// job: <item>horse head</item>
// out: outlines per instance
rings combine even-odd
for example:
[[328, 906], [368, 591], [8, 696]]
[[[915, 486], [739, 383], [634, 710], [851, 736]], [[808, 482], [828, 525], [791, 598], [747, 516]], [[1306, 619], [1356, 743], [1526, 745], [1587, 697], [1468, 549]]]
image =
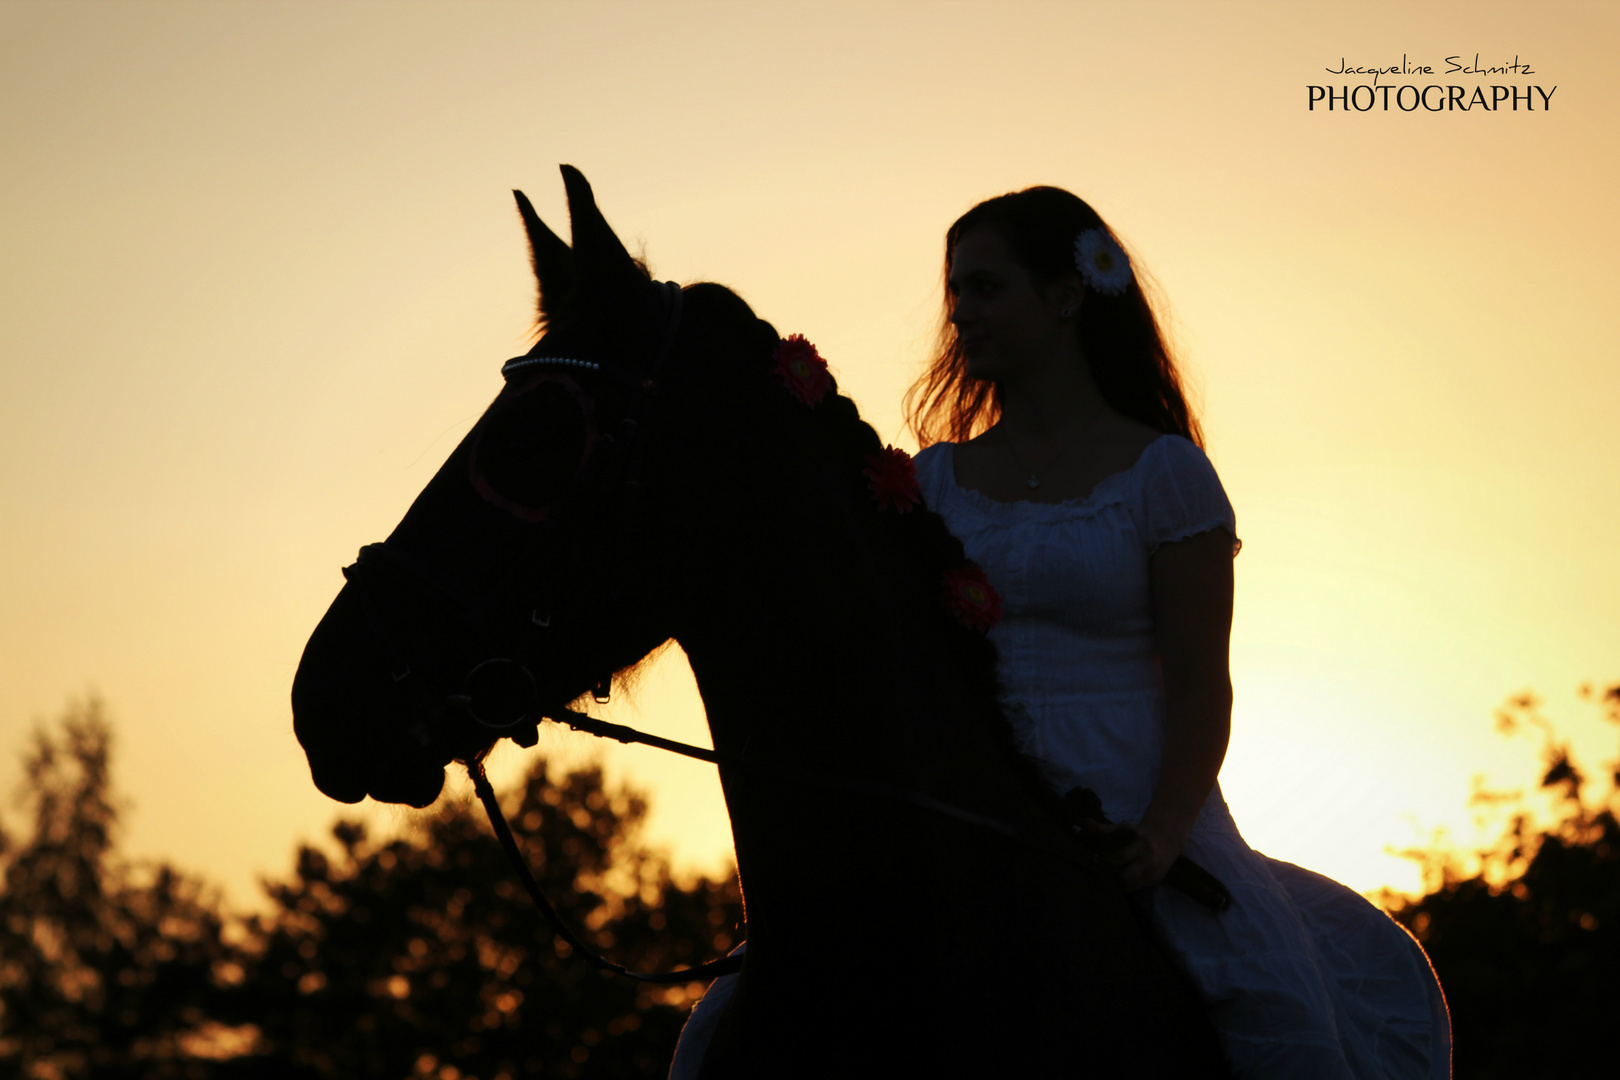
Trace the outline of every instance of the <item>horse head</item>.
[[654, 282], [608, 226], [583, 175], [564, 165], [574, 244], [565, 244], [543, 223], [521, 191], [514, 193], [530, 242], [543, 334], [527, 355], [506, 362], [504, 384], [492, 404], [448, 458], [386, 541], [366, 547], [306, 647], [293, 687], [294, 724], [319, 789], [342, 802], [374, 799], [425, 807], [438, 796], [448, 762], [479, 755], [504, 734], [530, 746], [543, 708], [573, 701], [670, 638], [687, 581], [676, 571], [695, 532], [682, 526], [703, 514], [705, 474], [679, 468], [680, 447], [664, 436], [672, 423], [703, 424], [724, 404], [703, 394], [691, 374], [692, 308], [733, 328], [729, 341], [708, 341], [708, 368], [721, 367], [736, 352], [767, 353], [776, 336], [725, 289], [699, 286], [694, 302], [673, 284]]

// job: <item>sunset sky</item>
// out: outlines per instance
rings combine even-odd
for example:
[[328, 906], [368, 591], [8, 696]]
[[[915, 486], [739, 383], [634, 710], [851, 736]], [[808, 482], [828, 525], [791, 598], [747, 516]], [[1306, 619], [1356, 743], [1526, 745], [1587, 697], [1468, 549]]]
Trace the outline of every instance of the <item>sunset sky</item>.
[[[1471, 777], [1510, 787], [1533, 782], [1535, 744], [1496, 735], [1491, 714], [1508, 694], [1534, 688], [1591, 764], [1612, 755], [1615, 739], [1575, 688], [1620, 680], [1620, 333], [1613, 318], [1620, 284], [1620, 8], [1611, 3], [678, 3], [8, 3], [0, 4], [0, 794], [13, 789], [27, 733], [77, 695], [100, 692], [115, 720], [130, 852], [167, 858], [225, 884], [234, 903], [254, 903], [256, 875], [287, 873], [294, 842], [321, 837], [340, 808], [316, 792], [291, 730], [288, 690], [302, 648], [361, 544], [383, 537], [500, 387], [499, 364], [529, 345], [534, 289], [510, 188], [521, 187], [566, 236], [559, 161], [585, 171], [609, 220], [661, 278], [730, 284], [782, 332], [808, 335], [883, 436], [906, 447], [898, 400], [925, 357], [937, 315], [943, 230], [976, 200], [1036, 183], [1062, 185], [1091, 200], [1162, 286], [1245, 546], [1237, 562], [1234, 737], [1221, 783], [1251, 845], [1364, 889], [1417, 886], [1413, 867], [1387, 853], [1445, 827], [1467, 841]], [[567, 762], [595, 755], [653, 792], [653, 834], [685, 868], [718, 868], [731, 843], [712, 767], [557, 733], [541, 748]], [[1372, 83], [1328, 68], [1404, 65], [1437, 75], [1379, 75], [1381, 84], [1543, 87], [1536, 110], [1308, 110], [1308, 85]], [[613, 717], [694, 742], [707, 738], [685, 659], [674, 649]], [[1530, 64], [1531, 74], [1444, 74], [1478, 54], [1480, 65]], [[496, 763], [509, 778], [528, 758], [508, 747]]]

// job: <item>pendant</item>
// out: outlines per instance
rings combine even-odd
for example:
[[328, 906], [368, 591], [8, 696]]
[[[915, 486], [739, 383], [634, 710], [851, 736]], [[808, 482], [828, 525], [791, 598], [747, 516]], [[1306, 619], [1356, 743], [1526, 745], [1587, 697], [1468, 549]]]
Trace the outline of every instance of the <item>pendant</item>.
[[1026, 486], [1030, 489], [1035, 489], [1039, 487], [1039, 481], [1036, 475], [1032, 473], [1026, 482]]

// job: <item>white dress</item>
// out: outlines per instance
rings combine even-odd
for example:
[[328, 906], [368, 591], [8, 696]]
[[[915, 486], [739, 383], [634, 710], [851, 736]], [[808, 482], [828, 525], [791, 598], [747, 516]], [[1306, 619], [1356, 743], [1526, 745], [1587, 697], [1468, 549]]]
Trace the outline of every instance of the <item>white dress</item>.
[[[1103, 480], [1087, 498], [1056, 504], [1002, 503], [956, 485], [951, 444], [934, 445], [915, 458], [926, 506], [942, 515], [1001, 595], [1004, 617], [993, 631], [1008, 712], [1022, 749], [1036, 759], [1059, 794], [1082, 784], [1098, 793], [1111, 820], [1137, 823], [1150, 801], [1158, 771], [1164, 724], [1163, 694], [1153, 637], [1148, 562], [1157, 546], [1221, 527], [1236, 539], [1234, 514], [1211, 464], [1194, 443], [1166, 435], [1151, 443], [1131, 469]], [[1396, 923], [1345, 885], [1251, 850], [1239, 834], [1217, 785], [1196, 820], [1184, 853], [1227, 885], [1233, 906], [1218, 915], [1164, 885], [1139, 893], [1167, 947], [1203, 996], [1236, 1077], [1269, 1080], [1441, 1080], [1450, 1076], [1450, 1027], [1443, 996], [1422, 948]], [[686, 1025], [671, 1073], [672, 1080], [694, 1078], [709, 1036], [735, 977], [717, 979]]]
[[[991, 635], [999, 650], [1001, 679], [1016, 737], [1059, 794], [1081, 784], [1097, 792], [1110, 819], [1137, 823], [1148, 806], [1157, 779], [1164, 727], [1164, 700], [1153, 636], [1148, 563], [1158, 546], [1220, 527], [1236, 539], [1234, 514], [1211, 464], [1194, 443], [1168, 434], [1150, 444], [1132, 468], [1104, 479], [1086, 498], [1055, 504], [1000, 502], [956, 484], [951, 444], [934, 445], [916, 457], [921, 493], [984, 570], [1002, 598], [1003, 618]], [[1449, 1076], [1450, 1034], [1444, 1001], [1426, 956], [1410, 935], [1369, 902], [1335, 881], [1255, 852], [1241, 839], [1217, 785], [1196, 819], [1184, 853], [1224, 882], [1234, 898], [1229, 910], [1216, 914], [1163, 885], [1141, 896], [1165, 942], [1207, 1003], [1236, 1076], [1264, 1078], [1436, 1078]]]

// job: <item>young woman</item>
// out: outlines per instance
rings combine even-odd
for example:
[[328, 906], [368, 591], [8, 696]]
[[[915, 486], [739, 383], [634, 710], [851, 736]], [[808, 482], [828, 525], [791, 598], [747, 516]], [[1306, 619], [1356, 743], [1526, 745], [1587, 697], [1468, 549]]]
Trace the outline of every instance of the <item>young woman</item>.
[[[923, 449], [916, 461], [923, 494], [988, 574], [1003, 603], [1003, 619], [993, 632], [1016, 738], [1059, 794], [1084, 786], [1097, 794], [1115, 840], [1118, 871], [1207, 1003], [1237, 1077], [1304, 1079], [1449, 1076], [1449, 1027], [1439, 987], [1419, 946], [1384, 914], [1338, 883], [1252, 851], [1236, 829], [1215, 781], [1227, 747], [1232, 695], [1227, 662], [1237, 535], [1233, 510], [1202, 447], [1201, 434], [1151, 306], [1118, 239], [1090, 206], [1065, 190], [1038, 187], [984, 201], [962, 216], [947, 232], [945, 317], [940, 353], [907, 397], [908, 412]], [[1160, 882], [1183, 853], [1222, 881], [1233, 897], [1229, 909], [1217, 913]]]

